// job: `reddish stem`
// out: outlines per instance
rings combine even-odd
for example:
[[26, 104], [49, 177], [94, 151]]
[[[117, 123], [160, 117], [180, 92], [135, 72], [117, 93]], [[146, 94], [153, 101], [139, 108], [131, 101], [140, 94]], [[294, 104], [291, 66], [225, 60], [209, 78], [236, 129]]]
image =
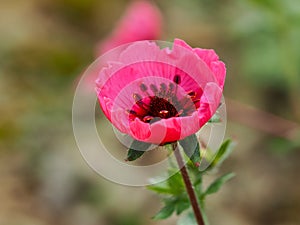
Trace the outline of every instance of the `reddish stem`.
[[188, 195], [193, 209], [196, 220], [198, 225], [205, 225], [202, 216], [195, 192], [193, 186], [189, 177], [187, 169], [185, 165], [179, 149], [176, 150], [177, 146], [177, 142], [173, 142], [175, 143], [172, 143], [173, 152], [174, 152], [178, 165], [180, 169], [181, 174], [183, 178]]

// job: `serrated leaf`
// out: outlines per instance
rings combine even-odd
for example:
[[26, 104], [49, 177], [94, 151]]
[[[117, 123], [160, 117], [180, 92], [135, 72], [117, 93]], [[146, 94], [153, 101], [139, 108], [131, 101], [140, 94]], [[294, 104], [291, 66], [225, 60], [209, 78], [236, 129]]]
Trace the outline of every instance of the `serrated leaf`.
[[200, 147], [199, 143], [195, 134], [191, 135], [182, 140], [179, 141], [179, 143], [182, 147], [185, 153], [193, 163], [196, 167], [198, 167], [200, 163], [201, 158], [200, 157]]
[[158, 212], [153, 218], [155, 220], [160, 220], [165, 219], [171, 216], [175, 210], [175, 204], [174, 204], [170, 202], [171, 203], [169, 203]]
[[130, 149], [128, 151], [126, 160], [129, 161], [133, 161], [141, 157], [145, 152], [151, 145], [151, 143], [142, 142], [137, 140], [134, 140], [130, 147]]
[[215, 193], [222, 187], [222, 185], [235, 176], [235, 174], [233, 173], [230, 173], [226, 174], [218, 178], [211, 184], [210, 185], [206, 190], [204, 194], [203, 194], [204, 196], [207, 195]]
[[208, 168], [208, 169], [212, 169], [213, 168], [217, 165], [223, 164], [221, 163], [229, 156], [232, 151], [232, 141], [229, 139], [224, 142], [223, 143], [219, 149], [217, 153], [212, 162]]

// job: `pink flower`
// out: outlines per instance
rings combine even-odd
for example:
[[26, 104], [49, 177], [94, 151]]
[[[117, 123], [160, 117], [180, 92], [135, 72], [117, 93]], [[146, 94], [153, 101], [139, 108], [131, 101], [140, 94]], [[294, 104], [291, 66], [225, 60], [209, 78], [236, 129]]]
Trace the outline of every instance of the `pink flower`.
[[150, 1], [142, 0], [134, 1], [130, 4], [125, 13], [110, 36], [105, 40], [98, 45], [97, 50], [97, 55], [101, 55], [107, 51], [113, 48], [126, 43], [142, 40], [152, 40], [159, 39], [161, 32], [161, 15], [159, 9], [155, 5], [150, 3]]
[[182, 40], [176, 39], [171, 50], [169, 47], [161, 49], [155, 42], [147, 41], [142, 41], [129, 44], [127, 48], [122, 52], [114, 62], [108, 62], [108, 66], [102, 69], [99, 74], [96, 84], [96, 91], [100, 105], [104, 113], [114, 126], [122, 132], [130, 135], [135, 139], [146, 142], [161, 144], [180, 140], [197, 132], [213, 115], [219, 106], [223, 89], [226, 71], [224, 63], [220, 61], [215, 52], [211, 50], [196, 48], [193, 49]]

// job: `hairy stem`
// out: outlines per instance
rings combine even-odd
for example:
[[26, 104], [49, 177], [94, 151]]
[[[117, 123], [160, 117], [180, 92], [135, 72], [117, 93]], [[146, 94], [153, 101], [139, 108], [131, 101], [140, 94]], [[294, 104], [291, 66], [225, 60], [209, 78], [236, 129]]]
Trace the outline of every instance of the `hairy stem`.
[[172, 146], [178, 165], [180, 169], [181, 174], [183, 178], [188, 195], [193, 209], [196, 220], [198, 225], [205, 225], [200, 209], [195, 192], [188, 174], [188, 172], [183, 160], [183, 159], [179, 150], [180, 149], [176, 150], [177, 146], [177, 142], [173, 142], [175, 143], [172, 143]]

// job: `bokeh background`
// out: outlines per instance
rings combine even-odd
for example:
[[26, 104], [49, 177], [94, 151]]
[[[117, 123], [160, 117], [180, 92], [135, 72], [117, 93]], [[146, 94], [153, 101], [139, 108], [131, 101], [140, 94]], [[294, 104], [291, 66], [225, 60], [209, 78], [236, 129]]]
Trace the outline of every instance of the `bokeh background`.
[[[76, 145], [72, 131], [71, 114], [72, 100], [78, 78], [95, 57], [96, 47], [113, 29], [130, 2], [126, 0], [0, 0], [0, 193], [0, 225], [116, 225], [175, 224], [176, 216], [164, 221], [151, 221], [151, 217], [160, 209], [159, 198], [144, 188], [133, 188], [111, 183], [93, 172], [84, 161]], [[238, 175], [218, 193], [208, 198], [207, 203], [208, 214], [212, 225], [266, 225], [300, 225], [300, 175], [300, 135], [299, 131], [300, 113], [300, 0], [172, 0], [153, 0], [161, 11], [163, 19], [163, 32], [160, 39], [172, 40], [176, 37], [184, 39], [193, 47], [214, 48], [226, 65], [228, 70], [225, 91], [229, 119], [226, 136], [234, 139], [237, 144], [233, 153], [216, 174], [212, 174], [208, 180], [225, 172], [233, 171]]]

